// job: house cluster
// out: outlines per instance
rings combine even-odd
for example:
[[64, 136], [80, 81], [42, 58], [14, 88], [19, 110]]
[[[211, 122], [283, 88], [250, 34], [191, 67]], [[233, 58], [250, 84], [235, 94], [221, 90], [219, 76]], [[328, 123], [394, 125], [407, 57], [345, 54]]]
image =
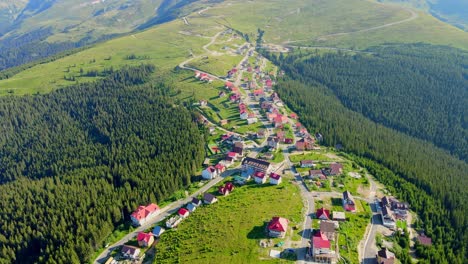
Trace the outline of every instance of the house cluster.
[[213, 77], [206, 73], [201, 73], [203, 72], [196, 71], [195, 74], [195, 78], [196, 78], [201, 81], [204, 82], [206, 82], [211, 83], [214, 79]]
[[247, 121], [248, 124], [252, 124], [258, 122], [258, 118], [256, 118], [256, 115], [251, 111], [248, 108], [245, 104], [245, 103], [240, 102], [238, 106], [239, 107], [240, 119], [244, 120], [248, 120]]
[[[331, 163], [328, 168], [320, 169], [315, 169], [309, 170], [309, 177], [312, 179], [316, 179], [325, 180], [327, 176], [337, 176], [342, 174], [343, 172], [343, 165], [338, 163]], [[302, 160], [299, 165], [303, 168], [312, 168], [316, 166], [315, 162], [311, 160]]]
[[293, 138], [287, 138], [285, 135], [287, 134], [282, 130], [278, 130], [280, 131], [277, 131], [276, 135], [268, 137], [267, 142], [268, 147], [269, 147], [274, 150], [279, 148], [280, 143], [287, 144], [292, 144], [294, 140]]
[[259, 184], [265, 184], [268, 180], [270, 184], [275, 185], [279, 185], [282, 181], [282, 176], [271, 171], [271, 165], [269, 162], [259, 159], [247, 157], [242, 161], [242, 170], [241, 177], [245, 179], [245, 181], [249, 180], [253, 178], [255, 182]]
[[336, 262], [338, 255], [333, 244], [337, 245], [337, 231], [339, 227], [339, 223], [346, 220], [344, 212], [334, 212], [330, 213], [330, 211], [324, 208], [320, 208], [315, 212], [315, 217], [320, 220], [319, 227], [312, 233], [310, 243], [310, 247], [308, 253], [308, 257], [310, 257], [315, 261], [319, 262], [332, 263]]
[[395, 229], [397, 220], [406, 220], [407, 216], [408, 216], [409, 204], [401, 202], [396, 199], [392, 197], [384, 196], [381, 200], [379, 205], [379, 209], [382, 219], [384, 226], [389, 227], [387, 228]]

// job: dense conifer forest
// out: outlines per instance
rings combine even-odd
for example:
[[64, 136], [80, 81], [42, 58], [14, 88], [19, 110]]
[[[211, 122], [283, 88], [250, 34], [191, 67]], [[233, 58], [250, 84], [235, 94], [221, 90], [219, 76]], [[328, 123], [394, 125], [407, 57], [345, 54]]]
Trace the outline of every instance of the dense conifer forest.
[[[374, 54], [360, 54], [352, 55], [340, 53], [328, 53], [322, 56], [313, 56], [299, 62], [301, 67], [297, 68], [301, 74], [311, 73], [308, 77], [330, 88], [347, 108], [360, 113], [376, 122], [403, 132], [415, 137], [432, 142], [438, 146], [447, 150], [464, 160], [468, 160], [468, 53], [463, 51], [451, 48], [419, 44], [417, 45], [390, 45], [373, 48], [368, 51]], [[297, 56], [286, 57], [288, 63], [297, 60]]]
[[[312, 131], [320, 131], [324, 136], [324, 144], [332, 146], [341, 143], [346, 151], [356, 156], [360, 163], [385, 184], [398, 196], [409, 202], [421, 218], [418, 224], [433, 238], [435, 243], [432, 248], [418, 250], [425, 263], [463, 263], [467, 259], [468, 231], [468, 207], [465, 202], [468, 198], [467, 164], [427, 141], [421, 140], [380, 124], [352, 109], [345, 101], [357, 100], [359, 104], [372, 103], [372, 93], [367, 96], [360, 86], [372, 82], [382, 85], [389, 79], [383, 71], [377, 76], [362, 76], [363, 72], [373, 73], [381, 68], [383, 63], [378, 62], [379, 58], [365, 57], [369, 55], [346, 56], [342, 54], [324, 56], [320, 58], [308, 55], [303, 59], [299, 56], [292, 56], [282, 60], [278, 57], [267, 53], [266, 55], [279, 64], [289, 77], [279, 81], [277, 89], [282, 99], [301, 116], [301, 122]], [[397, 92], [390, 91], [393, 87], [389, 84], [386, 89], [381, 91], [385, 99], [390, 101], [388, 105], [392, 104], [391, 97], [383, 94], [395, 94], [402, 91], [396, 88]], [[340, 70], [342, 66], [366, 80], [358, 82], [352, 75]], [[389, 61], [387, 66], [390, 72], [397, 69], [398, 65], [392, 65], [398, 58]], [[401, 79], [399, 83], [407, 89], [412, 88], [406, 82], [412, 83], [413, 80]], [[390, 112], [395, 109], [391, 105], [381, 109], [375, 104], [376, 110]], [[351, 88], [342, 87], [342, 78], [349, 80]], [[414, 114], [407, 119], [415, 118], [416, 126], [421, 126], [426, 120], [417, 121]], [[337, 76], [330, 68], [335, 66], [338, 74], [345, 74], [346, 78]], [[436, 62], [421, 57], [416, 52], [411, 55], [432, 63]], [[341, 91], [347, 99], [342, 101], [335, 91]], [[398, 96], [392, 100], [418, 101], [417, 98], [406, 100]], [[355, 89], [355, 95], [350, 95], [348, 89]], [[424, 100], [428, 103], [434, 103], [435, 98]], [[388, 113], [388, 116], [399, 116], [399, 113]], [[453, 80], [445, 79], [449, 86]], [[416, 77], [408, 73], [408, 78]], [[450, 106], [445, 105], [447, 113]], [[360, 69], [353, 72], [353, 67]], [[423, 69], [418, 69], [420, 76]], [[440, 95], [440, 90], [433, 92]], [[441, 106], [435, 109], [445, 109]], [[400, 59], [404, 62], [404, 55]]]
[[138, 205], [161, 201], [188, 184], [204, 158], [204, 140], [193, 115], [186, 109], [173, 103], [166, 95], [171, 90], [166, 87], [148, 82], [150, 73], [156, 70], [151, 66], [140, 66], [136, 68], [125, 68], [96, 83], [77, 85], [42, 96], [8, 97], [0, 98], [0, 236], [0, 263], [86, 263], [96, 248], [101, 246], [116, 225], [122, 223]]

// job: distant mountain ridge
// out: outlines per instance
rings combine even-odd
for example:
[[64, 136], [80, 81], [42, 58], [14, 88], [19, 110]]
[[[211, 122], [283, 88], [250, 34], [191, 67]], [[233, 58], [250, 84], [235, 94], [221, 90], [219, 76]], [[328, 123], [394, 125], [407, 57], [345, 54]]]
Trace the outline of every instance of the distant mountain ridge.
[[407, 5], [420, 9], [424, 10], [432, 15], [437, 18], [443, 21], [451, 24], [466, 31], [468, 30], [468, 0], [378, 0], [378, 2], [391, 2], [400, 4]]
[[143, 29], [156, 24], [166, 22], [176, 18], [182, 13], [181, 9], [201, 0], [83, 0], [79, 1], [73, 0], [0, 0], [0, 70], [16, 66], [70, 49], [93, 43], [133, 31]]

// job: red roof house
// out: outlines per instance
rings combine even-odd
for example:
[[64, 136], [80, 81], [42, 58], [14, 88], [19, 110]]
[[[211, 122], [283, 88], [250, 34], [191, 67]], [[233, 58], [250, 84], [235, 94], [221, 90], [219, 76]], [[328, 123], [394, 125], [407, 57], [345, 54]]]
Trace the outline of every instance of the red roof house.
[[281, 183], [282, 179], [281, 175], [275, 173], [271, 173], [270, 176], [270, 184], [277, 185], [279, 185]]
[[254, 179], [256, 183], [261, 184], [262, 184], [266, 182], [266, 178], [267, 178], [264, 172], [258, 171], [254, 173]]
[[288, 227], [288, 221], [286, 218], [278, 217], [273, 217], [271, 221], [269, 223], [267, 228], [268, 230], [269, 236], [274, 237], [284, 237], [287, 231]]
[[226, 169], [226, 167], [220, 163], [219, 163], [214, 166], [218, 173], [219, 174], [225, 171]]
[[224, 187], [226, 186], [219, 186], [218, 189], [219, 194], [223, 195], [224, 196], [228, 195], [229, 194], [229, 190], [226, 188]]
[[139, 206], [137, 210], [131, 214], [131, 219], [134, 225], [139, 226], [143, 224], [149, 219], [159, 213], [160, 209], [157, 204], [152, 203], [146, 206]]
[[291, 113], [290, 116], [292, 119], [298, 119], [298, 115], [294, 113]]
[[329, 253], [330, 249], [330, 242], [326, 236], [326, 235], [321, 232], [317, 232], [313, 235], [312, 239], [312, 243], [314, 255], [323, 254]]
[[329, 220], [330, 218], [330, 211], [323, 208], [321, 208], [316, 211], [316, 217], [319, 219], [325, 220]]
[[225, 188], [228, 190], [230, 191], [228, 192], [232, 192], [234, 189], [235, 188], [233, 183], [231, 182], [229, 182], [225, 184]]
[[141, 247], [147, 247], [152, 245], [154, 241], [154, 238], [152, 233], [148, 233], [140, 232], [137, 236], [138, 245]]
[[184, 208], [180, 208], [178, 211], [178, 215], [184, 218], [187, 218], [188, 217], [190, 213], [188, 209]]
[[229, 82], [228, 80], [226, 83], [225, 81], [225, 87], [228, 89], [232, 88], [234, 86], [233, 83]]

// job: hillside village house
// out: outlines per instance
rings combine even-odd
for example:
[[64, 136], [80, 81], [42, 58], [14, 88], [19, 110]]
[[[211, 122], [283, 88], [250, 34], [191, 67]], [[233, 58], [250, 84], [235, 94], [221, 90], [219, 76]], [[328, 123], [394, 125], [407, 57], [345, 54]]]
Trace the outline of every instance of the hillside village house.
[[183, 219], [181, 216], [177, 215], [172, 217], [166, 221], [166, 227], [169, 228], [174, 228], [178, 226], [178, 223], [179, 225], [182, 221]]
[[300, 163], [301, 168], [310, 168], [315, 166], [314, 162], [311, 160], [301, 160]]
[[191, 203], [197, 207], [201, 206], [202, 205], [202, 201], [195, 197], [194, 197], [191, 202]]
[[160, 237], [162, 234], [163, 233], [165, 232], [165, 229], [160, 226], [157, 226], [153, 229], [152, 234], [156, 237]]
[[381, 248], [383, 249], [379, 250], [376, 256], [377, 262], [379, 264], [394, 264], [395, 262], [395, 255], [387, 249], [385, 248]]
[[393, 229], [396, 227], [396, 220], [399, 219], [406, 219], [408, 214], [409, 206], [407, 203], [403, 203], [393, 198], [387, 197], [389, 196], [384, 196], [381, 201], [381, 211], [380, 211], [384, 226]]
[[271, 169], [271, 165], [269, 162], [262, 160], [249, 157], [246, 157], [242, 162], [242, 169], [243, 171], [247, 171], [250, 169], [254, 170], [255, 171], [259, 171], [264, 173], [267, 174], [269, 173]]
[[340, 175], [343, 173], [343, 165], [338, 163], [334, 163], [330, 165], [330, 168], [326, 170], [326, 173], [331, 176], [335, 176]]
[[148, 233], [140, 232], [137, 236], [138, 245], [141, 247], [148, 247], [152, 245], [154, 241], [154, 238], [152, 233]]
[[330, 248], [331, 244], [326, 235], [321, 232], [319, 231], [321, 230], [316, 230], [314, 235], [312, 237], [311, 245], [312, 245], [311, 249], [314, 260], [318, 261], [322, 260], [326, 260], [328, 259], [328, 255], [330, 252]]
[[320, 221], [320, 232], [326, 236], [329, 241], [334, 241], [336, 236], [336, 231], [335, 233], [336, 226], [333, 222], [329, 221]]
[[284, 238], [288, 228], [288, 224], [289, 222], [286, 218], [278, 217], [273, 217], [272, 219], [267, 226], [268, 234], [271, 237], [277, 237]]
[[279, 148], [279, 139], [277, 137], [271, 136], [269, 138], [268, 136], [267, 143], [268, 147], [275, 149]]
[[270, 184], [275, 185], [279, 185], [281, 183], [282, 179], [281, 175], [275, 173], [271, 173], [270, 176]]
[[178, 215], [183, 218], [187, 218], [188, 217], [190, 213], [188, 209], [184, 208], [180, 208], [178, 211]]
[[344, 212], [333, 211], [332, 214], [332, 219], [336, 221], [346, 221], [346, 217]]
[[309, 172], [309, 176], [313, 179], [318, 179], [316, 178], [323, 180], [327, 179], [326, 178], [326, 177], [322, 170], [310, 170]]
[[213, 204], [213, 203], [217, 202], [217, 198], [213, 195], [209, 193], [205, 193], [203, 197], [203, 200], [205, 204]]
[[346, 211], [355, 212], [355, 201], [353, 197], [350, 193], [349, 191], [345, 191], [344, 193], [343, 191], [343, 206]]
[[383, 223], [384, 226], [391, 229], [395, 229], [396, 225], [396, 222], [390, 209], [389, 207], [383, 206], [381, 210], [381, 216]]
[[315, 142], [313, 139], [309, 137], [306, 137], [296, 141], [295, 147], [296, 145], [296, 150], [299, 151], [310, 150], [314, 148], [314, 144]]
[[258, 184], [262, 184], [266, 183], [267, 177], [265, 173], [260, 171], [258, 171], [254, 173], [254, 181]]
[[192, 203], [188, 203], [186, 207], [187, 210], [191, 213], [195, 211], [197, 207], [198, 206], [196, 206]]
[[202, 177], [207, 180], [210, 180], [215, 178], [218, 177], [218, 172], [214, 166], [209, 166], [209, 167], [202, 171]]
[[125, 245], [124, 245], [121, 250], [122, 255], [126, 258], [128, 258], [134, 260], [138, 259], [139, 258], [140, 250], [139, 248], [133, 246]]
[[146, 206], [139, 206], [137, 210], [130, 215], [132, 222], [133, 225], [138, 226], [145, 224], [146, 222], [150, 220], [154, 217], [160, 212], [160, 208], [156, 204], [152, 203]]
[[329, 220], [330, 218], [330, 211], [326, 209], [322, 208], [321, 208], [316, 211], [316, 218], [323, 220]]

